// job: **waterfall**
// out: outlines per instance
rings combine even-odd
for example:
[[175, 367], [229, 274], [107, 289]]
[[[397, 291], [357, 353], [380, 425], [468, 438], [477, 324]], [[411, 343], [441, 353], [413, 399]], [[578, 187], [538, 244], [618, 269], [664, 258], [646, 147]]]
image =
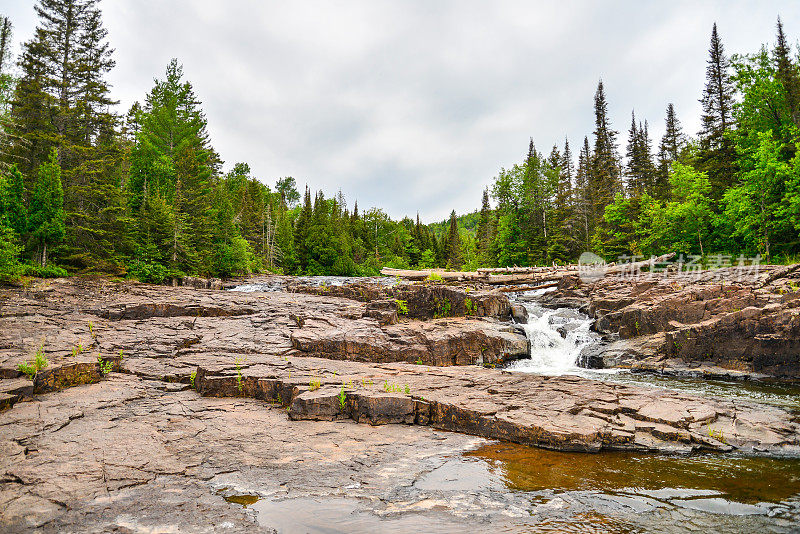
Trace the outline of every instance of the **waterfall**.
[[547, 375], [577, 374], [582, 375], [597, 373], [578, 367], [577, 362], [582, 349], [586, 346], [600, 342], [600, 336], [590, 330], [593, 319], [574, 309], [567, 308], [547, 309], [534, 302], [522, 302], [529, 314], [528, 324], [522, 325], [531, 343], [530, 359], [520, 360], [510, 365], [509, 370]]

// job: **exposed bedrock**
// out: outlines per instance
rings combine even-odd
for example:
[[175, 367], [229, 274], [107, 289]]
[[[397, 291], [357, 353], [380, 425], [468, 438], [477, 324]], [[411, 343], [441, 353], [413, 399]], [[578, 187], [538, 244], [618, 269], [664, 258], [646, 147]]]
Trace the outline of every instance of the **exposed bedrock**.
[[[281, 405], [293, 420], [351, 419], [372, 424], [401, 422], [556, 449], [590, 451], [609, 449], [666, 451], [737, 450], [749, 453], [797, 453], [800, 435], [795, 415], [784, 409], [568, 377], [550, 378], [462, 364], [499, 362], [527, 351], [527, 341], [509, 324], [490, 317], [453, 317], [428, 321], [408, 320], [381, 326], [363, 303], [336, 297], [281, 292], [244, 293], [75, 280], [45, 281], [27, 289], [0, 289], [0, 361], [3, 413], [14, 413], [26, 398], [47, 398], [35, 391], [49, 391], [97, 380], [104, 384], [107, 373], [116, 370], [177, 389], [193, 384], [205, 397], [253, 397], [266, 408]], [[145, 313], [142, 318], [112, 319], [97, 310], [144, 310], [244, 310], [248, 313], [194, 315]], [[33, 382], [21, 377], [16, 365], [30, 360], [40, 346], [49, 362]], [[95, 391], [92, 384], [77, 389]]]
[[527, 357], [529, 350], [529, 343], [525, 335], [516, 331], [513, 326], [484, 318], [463, 318], [441, 319], [428, 322], [412, 321], [381, 327], [373, 320], [365, 319], [350, 320], [333, 316], [306, 318], [302, 327], [291, 331], [291, 341], [293, 347], [309, 355], [327, 358], [380, 363], [395, 362], [422, 363], [428, 365], [440, 365], [500, 364], [507, 361]]
[[286, 406], [290, 419], [327, 421], [345, 419], [376, 425], [391, 423], [429, 425], [435, 428], [558, 450], [593, 452], [604, 450], [657, 451], [663, 452], [736, 451], [745, 453], [800, 454], [800, 426], [791, 413], [783, 409], [739, 402], [735, 404], [665, 390], [647, 389], [569, 377], [546, 377], [475, 368], [422, 368], [401, 364], [376, 368], [353, 362], [340, 362], [332, 376], [329, 371], [306, 382], [305, 376], [272, 369], [268, 377], [260, 378], [255, 369], [243, 375], [214, 375], [201, 368], [195, 378], [195, 386], [202, 395], [222, 397], [251, 397], [266, 401], [270, 406]]
[[594, 327], [598, 332], [618, 341], [590, 349], [584, 356], [588, 366], [619, 366], [666, 372], [695, 372], [709, 376], [747, 377], [753, 375], [800, 379], [800, 265], [762, 267], [758, 276], [737, 279], [735, 270], [706, 271], [693, 277], [660, 274], [636, 279], [605, 278], [591, 284], [583, 284], [578, 277], [565, 278], [557, 290], [543, 297], [542, 302], [549, 306], [567, 305], [583, 307], [596, 320]]
[[456, 286], [434, 283], [399, 284], [391, 287], [373, 284], [323, 285], [310, 285], [299, 283], [289, 283], [288, 290], [293, 292], [340, 297], [370, 303], [374, 301], [402, 301], [406, 310], [403, 314], [409, 318], [426, 320], [433, 318], [470, 316], [509, 319], [511, 315], [511, 305], [507, 297], [501, 292], [494, 290], [483, 290], [468, 286]]

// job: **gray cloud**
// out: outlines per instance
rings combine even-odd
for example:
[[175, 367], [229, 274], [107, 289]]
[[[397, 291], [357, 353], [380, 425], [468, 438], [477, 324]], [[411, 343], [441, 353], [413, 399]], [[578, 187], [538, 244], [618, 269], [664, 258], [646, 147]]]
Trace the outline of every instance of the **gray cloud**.
[[[593, 128], [592, 99], [598, 78], [605, 81], [613, 124], [623, 146], [632, 108], [649, 123], [657, 144], [667, 103], [673, 102], [686, 129], [694, 134], [699, 124], [699, 103], [711, 24], [717, 20], [727, 52], [750, 52], [773, 40], [775, 17], [781, 13], [793, 43], [800, 34], [800, 6], [795, 2], [541, 2], [395, 2], [368, 0], [348, 2], [285, 2], [186, 0], [115, 0], [102, 3], [117, 64], [110, 77], [122, 111], [146, 93], [172, 57], [178, 57], [205, 108], [213, 143], [229, 167], [239, 160], [248, 162], [256, 175], [269, 185], [285, 174], [331, 195], [340, 187], [351, 205], [383, 207], [394, 218], [419, 212], [425, 221], [442, 220], [452, 208], [461, 213], [479, 207], [480, 193], [499, 169], [522, 160], [530, 136], [545, 153], [568, 137], [575, 150]], [[17, 40], [29, 39], [36, 21], [29, 0], [3, 8], [14, 20]]]

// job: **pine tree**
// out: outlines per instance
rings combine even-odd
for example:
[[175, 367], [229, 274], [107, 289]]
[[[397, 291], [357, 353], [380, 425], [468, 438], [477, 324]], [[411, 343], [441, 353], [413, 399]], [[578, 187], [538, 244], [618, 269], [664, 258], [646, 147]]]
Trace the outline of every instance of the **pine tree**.
[[[0, 16], [0, 156], [9, 154], [11, 141], [10, 116], [10, 106], [16, 78], [12, 75], [11, 67], [12, 59], [11, 49], [13, 32], [13, 26], [10, 19], [5, 16]], [[9, 168], [11, 164], [0, 159], [0, 171], [4, 171]]]
[[104, 79], [114, 65], [97, 0], [39, 0], [35, 8], [39, 21], [34, 37], [24, 45], [20, 65], [22, 75], [16, 89], [10, 122], [14, 140], [10, 155], [11, 161], [18, 163], [24, 175], [32, 176], [52, 148], [57, 147], [63, 183], [66, 239], [61, 251], [62, 259], [76, 267], [99, 266], [106, 268], [126, 252], [123, 196], [120, 192], [122, 153], [118, 145], [115, 128], [118, 119], [108, 109], [117, 103], [109, 97], [110, 87]]
[[313, 213], [310, 192], [306, 185], [303, 205], [296, 222], [294, 232], [294, 246], [296, 253], [298, 263], [301, 271], [305, 272], [308, 266], [309, 257], [309, 253], [307, 241]]
[[735, 167], [735, 152], [732, 142], [726, 134], [733, 126], [733, 85], [729, 74], [730, 64], [724, 52], [724, 48], [718, 35], [716, 22], [712, 30], [706, 73], [706, 84], [701, 102], [703, 110], [701, 121], [699, 160], [700, 170], [707, 172], [712, 188], [712, 197], [718, 199], [733, 182]]
[[552, 227], [548, 244], [548, 260], [552, 262], [567, 263], [577, 252], [577, 244], [578, 230], [576, 223], [573, 188], [572, 183], [572, 157], [568, 141], [565, 140], [564, 154], [560, 156], [555, 148], [551, 155], [551, 166], [557, 167], [559, 171], [559, 178], [553, 202], [552, 216], [550, 223]]
[[65, 215], [63, 207], [63, 192], [61, 180], [61, 171], [58, 161], [57, 151], [53, 148], [49, 160], [39, 167], [35, 187], [31, 198], [30, 207], [29, 224], [30, 232], [37, 245], [38, 258], [40, 265], [46, 266], [48, 262], [48, 248], [62, 241], [65, 234]]

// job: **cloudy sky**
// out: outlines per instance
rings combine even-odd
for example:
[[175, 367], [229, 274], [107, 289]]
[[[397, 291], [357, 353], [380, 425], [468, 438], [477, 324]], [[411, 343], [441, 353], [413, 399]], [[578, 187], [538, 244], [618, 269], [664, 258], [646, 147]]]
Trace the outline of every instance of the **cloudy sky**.
[[[592, 98], [599, 78], [604, 79], [612, 121], [624, 146], [631, 110], [650, 123], [656, 142], [661, 135], [665, 106], [672, 101], [687, 131], [697, 132], [709, 36], [715, 20], [728, 53], [749, 52], [774, 39], [775, 19], [780, 14], [793, 45], [800, 36], [800, 1], [709, 2], [573, 1], [384, 1], [106, 0], [101, 3], [117, 65], [109, 77], [122, 112], [145, 95], [172, 57], [178, 58], [206, 110], [212, 142], [229, 168], [237, 161], [247, 161], [258, 178], [271, 185], [281, 176], [294, 176], [298, 184], [332, 193], [341, 188], [350, 205], [357, 199], [361, 208], [380, 206], [394, 218], [419, 213], [426, 223], [443, 219], [453, 209], [460, 213], [479, 207], [481, 192], [500, 168], [522, 160], [531, 136], [544, 153], [567, 136], [575, 149], [593, 127]], [[17, 44], [30, 38], [36, 23], [32, 0], [11, 0], [0, 7], [13, 20]]]

